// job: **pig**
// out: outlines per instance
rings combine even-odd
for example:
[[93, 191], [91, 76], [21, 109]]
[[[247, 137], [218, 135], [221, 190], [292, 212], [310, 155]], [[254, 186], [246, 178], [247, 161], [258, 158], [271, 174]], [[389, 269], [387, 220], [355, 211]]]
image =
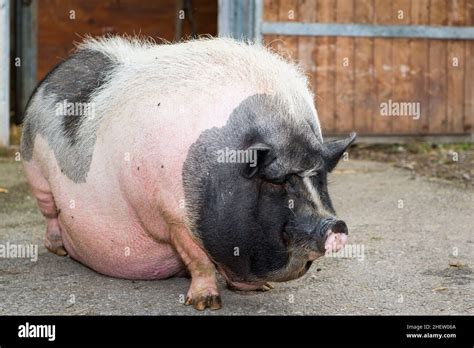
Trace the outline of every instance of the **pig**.
[[162, 279], [177, 276], [190, 276], [191, 281], [185, 302], [198, 310], [222, 308], [222, 303], [217, 283], [217, 274], [221, 275], [229, 288], [242, 291], [269, 290], [272, 282], [281, 282], [299, 278], [307, 272], [313, 261], [327, 252], [340, 250], [347, 241], [348, 228], [345, 222], [337, 218], [328, 193], [327, 177], [356, 137], [355, 132], [343, 139], [324, 143], [308, 79], [297, 65], [282, 58], [262, 45], [225, 38], [207, 38], [172, 44], [156, 44], [148, 39], [113, 36], [86, 39], [78, 45], [74, 53], [51, 71], [34, 91], [26, 109], [21, 146], [24, 169], [33, 194], [46, 221], [45, 247], [53, 253], [71, 258], [104, 275], [128, 279]]

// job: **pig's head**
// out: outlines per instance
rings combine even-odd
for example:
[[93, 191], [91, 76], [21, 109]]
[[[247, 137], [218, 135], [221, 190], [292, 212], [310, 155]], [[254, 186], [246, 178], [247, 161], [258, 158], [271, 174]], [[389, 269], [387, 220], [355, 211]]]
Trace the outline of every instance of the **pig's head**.
[[355, 133], [343, 140], [322, 143], [317, 121], [309, 107], [296, 107], [291, 113], [285, 105], [275, 97], [264, 95], [256, 95], [246, 99], [233, 112], [225, 126], [204, 131], [191, 148], [183, 169], [186, 204], [190, 229], [224, 276], [232, 282], [258, 284], [267, 281], [286, 281], [304, 275], [315, 259], [329, 250], [337, 251], [346, 243], [348, 230], [346, 224], [337, 218], [328, 193], [327, 176], [334, 169], [342, 155], [355, 139]]

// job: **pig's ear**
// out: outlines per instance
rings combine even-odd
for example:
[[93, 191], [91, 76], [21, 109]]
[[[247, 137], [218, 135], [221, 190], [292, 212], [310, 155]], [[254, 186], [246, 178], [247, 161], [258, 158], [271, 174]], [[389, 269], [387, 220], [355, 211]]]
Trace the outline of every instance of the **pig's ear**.
[[356, 133], [354, 132], [344, 139], [328, 142], [323, 144], [324, 150], [324, 157], [326, 161], [326, 166], [329, 173], [335, 168], [343, 154], [356, 139]]
[[245, 163], [243, 171], [243, 176], [249, 179], [255, 176], [264, 166], [268, 164], [268, 159], [271, 147], [265, 144], [261, 143], [256, 143], [248, 148], [247, 150], [250, 156], [251, 161], [249, 163]]

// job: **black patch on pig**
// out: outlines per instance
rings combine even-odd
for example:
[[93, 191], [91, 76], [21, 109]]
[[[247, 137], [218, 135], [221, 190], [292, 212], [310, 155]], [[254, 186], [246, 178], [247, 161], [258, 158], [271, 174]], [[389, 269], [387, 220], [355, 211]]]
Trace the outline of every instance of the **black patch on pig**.
[[88, 129], [88, 134], [81, 138], [78, 132], [81, 125], [89, 119], [88, 115], [80, 114], [72, 116], [57, 115], [57, 103], [61, 103], [65, 100], [69, 103], [93, 103], [92, 96], [105, 82], [107, 78], [112, 79], [113, 75], [114, 63], [101, 52], [86, 49], [79, 51], [50, 71], [35, 89], [28, 103], [25, 114], [21, 145], [22, 158], [27, 162], [32, 158], [35, 136], [39, 134], [46, 139], [49, 145], [54, 152], [57, 161], [62, 173], [76, 183], [85, 182], [90, 168], [95, 140], [95, 133], [103, 114], [92, 115], [96, 118], [92, 127]]
[[21, 149], [20, 147], [22, 157], [26, 161], [30, 161], [32, 157], [33, 148], [34, 134], [34, 130], [32, 130], [31, 124], [28, 122], [24, 122], [23, 125], [22, 129], [21, 142]]
[[[292, 165], [308, 169], [315, 165], [320, 158], [319, 153], [321, 145], [314, 132], [314, 125], [304, 120], [310, 117], [302, 114], [298, 122], [285, 115], [286, 111], [282, 103], [274, 97], [266, 95], [254, 95], [244, 100], [231, 114], [225, 126], [204, 131], [190, 149], [183, 168], [183, 177], [188, 215], [195, 227], [195, 233], [213, 259], [236, 278], [232, 280], [249, 281], [263, 279], [287, 266], [291, 253], [286, 244], [282, 232], [294, 214], [288, 207], [288, 195], [283, 191], [268, 184], [268, 180], [278, 180], [285, 177], [292, 169]], [[219, 151], [226, 149], [242, 150], [259, 143], [268, 145], [273, 149], [266, 158], [270, 164], [261, 168], [255, 177], [248, 179], [243, 174], [248, 163], [221, 163], [217, 161]], [[311, 112], [307, 109], [295, 112]], [[278, 158], [274, 160], [274, 154], [278, 154]]]
[[[104, 84], [106, 78], [114, 66], [110, 58], [100, 52], [86, 49], [79, 51], [70, 58], [59, 65], [51, 72], [45, 81], [45, 85], [44, 89], [47, 94], [54, 94], [57, 98], [56, 102], [61, 103], [65, 101], [74, 105], [84, 104], [85, 105], [91, 102], [91, 95]], [[62, 116], [62, 129], [65, 136], [71, 144], [76, 143], [78, 130], [86, 115], [80, 113], [72, 116], [66, 115]]]
[[36, 133], [35, 125], [30, 122], [27, 116], [27, 112], [32, 101], [36, 97], [39, 87], [43, 86], [45, 82], [62, 63], [58, 63], [51, 71], [49, 71], [46, 75], [35, 87], [26, 104], [24, 114], [25, 114], [24, 121], [22, 129], [21, 148], [21, 152], [24, 160], [28, 161], [31, 160], [33, 149], [33, 144]]

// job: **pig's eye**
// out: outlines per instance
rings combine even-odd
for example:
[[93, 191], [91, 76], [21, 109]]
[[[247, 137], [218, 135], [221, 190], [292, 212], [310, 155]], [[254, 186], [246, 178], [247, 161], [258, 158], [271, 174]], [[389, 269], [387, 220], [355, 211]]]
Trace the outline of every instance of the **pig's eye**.
[[287, 176], [281, 178], [271, 179], [266, 179], [265, 182], [266, 186], [281, 191], [285, 190], [290, 193], [294, 191], [294, 186], [291, 179], [291, 175], [287, 175]]
[[269, 180], [265, 182], [268, 186], [275, 187], [279, 187], [283, 188], [284, 187], [286, 183], [285, 181], [275, 180]]
[[266, 186], [272, 188], [282, 190], [280, 189], [284, 189], [287, 183], [286, 178], [283, 178], [279, 179], [271, 179], [264, 180]]

